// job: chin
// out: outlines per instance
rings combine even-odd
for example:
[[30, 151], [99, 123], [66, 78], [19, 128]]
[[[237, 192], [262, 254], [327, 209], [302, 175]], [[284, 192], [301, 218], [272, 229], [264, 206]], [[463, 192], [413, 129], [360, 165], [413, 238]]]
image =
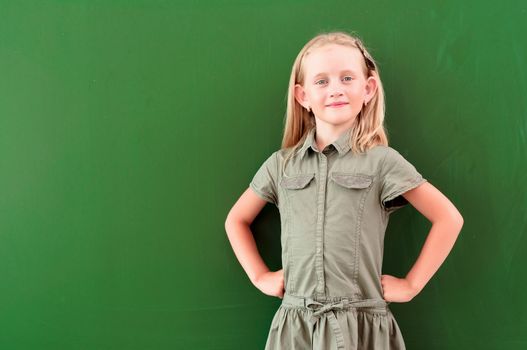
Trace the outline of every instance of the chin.
[[355, 119], [357, 115], [353, 115], [348, 113], [344, 114], [326, 116], [319, 118], [323, 121], [334, 124], [341, 124], [350, 122]]

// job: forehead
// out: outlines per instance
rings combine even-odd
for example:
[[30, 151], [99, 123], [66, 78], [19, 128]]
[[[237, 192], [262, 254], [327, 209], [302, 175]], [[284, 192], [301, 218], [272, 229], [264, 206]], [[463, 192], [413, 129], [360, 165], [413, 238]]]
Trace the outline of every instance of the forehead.
[[364, 60], [362, 54], [359, 49], [347, 46], [330, 44], [313, 50], [306, 57], [304, 63], [305, 72], [307, 76], [314, 76], [320, 73], [339, 73], [343, 70], [350, 70], [356, 72], [363, 72]]

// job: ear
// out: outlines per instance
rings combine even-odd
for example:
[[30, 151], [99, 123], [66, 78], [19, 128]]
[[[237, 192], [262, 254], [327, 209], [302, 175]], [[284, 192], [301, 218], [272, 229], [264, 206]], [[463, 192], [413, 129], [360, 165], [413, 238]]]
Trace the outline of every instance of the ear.
[[368, 103], [374, 96], [376, 92], [377, 88], [377, 81], [375, 77], [371, 76], [366, 80], [365, 92], [366, 92], [365, 98], [365, 102], [367, 102]]
[[305, 91], [301, 84], [296, 84], [294, 88], [294, 94], [296, 101], [300, 104], [305, 108], [306, 108], [307, 104]]

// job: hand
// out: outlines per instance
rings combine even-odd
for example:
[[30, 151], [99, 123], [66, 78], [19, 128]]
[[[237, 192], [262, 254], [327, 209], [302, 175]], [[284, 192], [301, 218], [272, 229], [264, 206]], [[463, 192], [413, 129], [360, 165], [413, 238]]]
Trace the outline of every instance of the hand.
[[397, 278], [393, 276], [389, 275], [381, 275], [381, 282], [383, 289], [383, 295], [385, 300], [389, 302], [407, 302], [413, 299], [413, 297], [417, 295], [420, 292], [414, 288], [407, 279], [403, 278]]
[[279, 297], [282, 300], [284, 293], [284, 284], [283, 269], [274, 272], [270, 271], [264, 273], [257, 277], [253, 283], [260, 290], [267, 295]]

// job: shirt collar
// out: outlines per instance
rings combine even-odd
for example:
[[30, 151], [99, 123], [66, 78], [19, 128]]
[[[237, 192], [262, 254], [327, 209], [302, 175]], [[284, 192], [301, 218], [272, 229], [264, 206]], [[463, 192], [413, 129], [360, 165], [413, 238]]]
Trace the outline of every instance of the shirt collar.
[[[335, 141], [331, 143], [337, 150], [340, 156], [346, 154], [350, 150], [349, 139], [352, 127], [347, 128]], [[302, 159], [308, 148], [315, 150], [316, 146], [315, 137], [316, 127], [312, 127], [309, 131], [306, 137], [302, 147], [300, 150], [300, 156]]]

